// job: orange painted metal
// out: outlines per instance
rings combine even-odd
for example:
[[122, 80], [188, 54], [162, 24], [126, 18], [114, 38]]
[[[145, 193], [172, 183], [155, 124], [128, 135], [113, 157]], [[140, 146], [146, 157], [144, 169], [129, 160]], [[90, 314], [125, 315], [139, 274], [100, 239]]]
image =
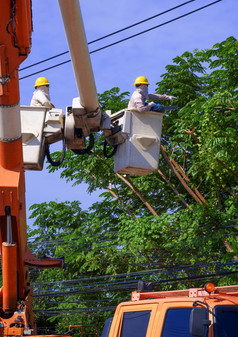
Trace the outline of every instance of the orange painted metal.
[[30, 0], [20, 0], [16, 1], [1, 1], [0, 22], [1, 31], [0, 40], [1, 51], [0, 62], [0, 76], [3, 76], [7, 83], [0, 84], [1, 92], [5, 94], [0, 95], [0, 105], [10, 105], [19, 102], [19, 91], [18, 68], [19, 66], [29, 54], [31, 45], [31, 34], [32, 30], [30, 4]]
[[[17, 257], [16, 264], [17, 262], [18, 285], [17, 292], [18, 290], [18, 297], [22, 299], [25, 297], [26, 285], [29, 281], [28, 274], [28, 268], [25, 267], [24, 262], [24, 254], [27, 248], [27, 236], [25, 202], [25, 187], [24, 172], [22, 167], [17, 159], [17, 154], [14, 159], [10, 161], [9, 168], [6, 168], [1, 165], [7, 166], [8, 162], [7, 159], [8, 155], [2, 151], [3, 145], [8, 149], [10, 148], [9, 144], [14, 145], [11, 143], [0, 143], [0, 157], [2, 160], [0, 163], [0, 232], [0, 248], [2, 251], [2, 243], [6, 241], [6, 224], [5, 207], [9, 206], [11, 210], [12, 232], [13, 242], [16, 243], [17, 249]], [[19, 148], [19, 141], [12, 143], [18, 143], [15, 148]], [[21, 153], [21, 148], [19, 152]], [[5, 289], [3, 289], [4, 294]], [[18, 165], [14, 167], [18, 163]]]
[[195, 288], [179, 290], [166, 291], [152, 292], [144, 292], [136, 291], [132, 292], [131, 297], [131, 301], [138, 301], [150, 299], [174, 298], [181, 298], [183, 297], [192, 298], [200, 296], [205, 297], [207, 296], [211, 298], [211, 295], [214, 295], [218, 297], [219, 295], [236, 296], [238, 295], [238, 285], [233, 285], [235, 286], [219, 286], [214, 288], [214, 292], [212, 294], [206, 291], [205, 288]]
[[3, 282], [3, 287], [4, 291], [3, 296], [3, 311], [6, 312], [10, 312], [10, 313], [16, 310], [17, 294], [17, 249], [16, 244], [9, 244], [5, 242], [2, 245], [2, 260]]
[[[208, 306], [209, 317], [208, 318], [211, 322], [207, 336], [214, 337], [214, 332], [213, 327], [216, 321], [216, 316], [214, 313], [213, 309], [218, 306], [222, 307], [228, 305], [232, 308], [228, 309], [231, 312], [236, 310], [238, 303], [238, 285], [234, 286], [227, 286], [215, 287], [214, 293], [209, 294], [204, 288], [194, 288], [182, 290], [151, 292], [142, 292], [136, 291], [132, 293], [132, 300], [127, 302], [123, 302], [118, 305], [114, 314], [114, 317], [109, 332], [108, 337], [121, 336], [123, 317], [125, 313], [132, 312], [139, 312], [145, 310], [151, 311], [146, 335], [152, 337], [162, 336], [166, 318], [169, 309], [194, 308], [195, 306], [195, 302], [205, 303], [203, 307]], [[174, 326], [171, 323], [170, 331], [175, 331], [175, 336], [177, 336]], [[180, 333], [183, 331], [179, 329]]]
[[31, 332], [31, 335], [35, 335], [37, 332], [32, 309], [32, 297], [33, 293], [32, 289], [30, 289], [24, 301], [19, 301], [15, 312], [9, 317], [0, 317], [0, 322], [3, 327], [3, 333], [0, 328], [0, 335], [1, 337], [4, 333], [4, 336], [11, 336], [15, 335], [20, 336], [24, 334], [24, 330], [28, 330], [28, 332]]
[[[20, 139], [13, 142], [0, 142], [0, 166], [4, 168], [16, 171], [23, 171], [23, 161], [22, 157], [23, 155], [22, 144], [22, 140]], [[5, 177], [6, 180], [9, 180], [9, 177]]]
[[[17, 328], [13, 327], [9, 328], [0, 327], [0, 336], [19, 336], [17, 337], [23, 336], [24, 330], [24, 328]], [[56, 334], [52, 335], [34, 335], [34, 337], [71, 337], [71, 335], [63, 334], [64, 335]], [[6, 335], [3, 334], [3, 331], [7, 332], [6, 333]]]
[[43, 258], [39, 260], [38, 260], [30, 250], [28, 247], [27, 248], [24, 255], [24, 259], [25, 265], [29, 266], [36, 267], [39, 269], [47, 269], [59, 267], [57, 268], [63, 268], [63, 263], [62, 259], [55, 259]]
[[[3, 258], [3, 286], [1, 292], [1, 301], [4, 311], [15, 311], [17, 300], [26, 298], [28, 278], [28, 270], [24, 265], [23, 255], [27, 245], [26, 219], [25, 202], [25, 183], [23, 166], [22, 139], [11, 141], [0, 141], [0, 243], [0, 247]], [[30, 42], [32, 29], [31, 22], [31, 4], [30, 0], [20, 0], [16, 1], [1, 1], [0, 22], [0, 105], [2, 114], [6, 114], [14, 105], [14, 109], [18, 109], [19, 101], [19, 85], [18, 70], [19, 66], [29, 54], [30, 50]], [[6, 224], [5, 207], [10, 207], [12, 227], [13, 246], [5, 244], [6, 240]], [[7, 335], [6, 330], [3, 334]]]
[[32, 23], [31, 22], [31, 13], [30, 2], [25, 0], [26, 1], [16, 1], [16, 15], [17, 15], [15, 28], [16, 32], [16, 44], [19, 50], [19, 54], [22, 55], [26, 55], [30, 52], [31, 42]]
[[[25, 179], [23, 165], [23, 157], [21, 133], [20, 126], [19, 85], [18, 70], [19, 66], [26, 58], [30, 52], [31, 44], [32, 23], [31, 14], [31, 0], [18, 0], [16, 1], [1, 1], [0, 20], [0, 121], [2, 127], [0, 137], [0, 248], [2, 256], [3, 285], [0, 291], [0, 336], [6, 336], [23, 335], [25, 330], [29, 330], [34, 335], [37, 333], [32, 309], [32, 290], [29, 283], [29, 273], [28, 266], [31, 265], [43, 268], [49, 268], [62, 266], [62, 260], [48, 260], [38, 261], [30, 251], [27, 245], [27, 232], [25, 198]], [[11, 241], [7, 235], [7, 224], [10, 229], [11, 237]], [[13, 132], [9, 132], [8, 127], [9, 129], [14, 122]], [[9, 116], [15, 116], [14, 120], [11, 120]]]

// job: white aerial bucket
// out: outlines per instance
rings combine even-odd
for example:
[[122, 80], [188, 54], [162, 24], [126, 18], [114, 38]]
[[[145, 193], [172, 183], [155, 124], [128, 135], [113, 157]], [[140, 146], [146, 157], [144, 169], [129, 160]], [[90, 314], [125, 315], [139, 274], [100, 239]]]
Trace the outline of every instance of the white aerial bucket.
[[23, 149], [23, 155], [24, 169], [29, 170], [42, 170], [44, 162], [45, 154], [45, 140], [47, 137], [47, 142], [51, 144], [61, 139], [62, 139], [61, 132], [63, 113], [63, 109], [53, 109], [49, 110], [48, 108], [41, 107], [21, 106], [20, 110], [21, 122], [21, 129]]
[[46, 108], [21, 106], [21, 125], [23, 148], [23, 160], [25, 169], [36, 170], [41, 170], [43, 166], [44, 156], [44, 152], [43, 147], [44, 149], [43, 138], [43, 131], [46, 113], [47, 109]]
[[122, 133], [126, 139], [124, 143], [119, 145], [114, 156], [114, 171], [119, 173], [137, 175], [145, 175], [158, 169], [161, 136], [162, 122], [164, 114], [150, 111], [141, 113], [137, 111], [125, 110], [124, 115], [119, 120], [119, 124], [122, 128]]

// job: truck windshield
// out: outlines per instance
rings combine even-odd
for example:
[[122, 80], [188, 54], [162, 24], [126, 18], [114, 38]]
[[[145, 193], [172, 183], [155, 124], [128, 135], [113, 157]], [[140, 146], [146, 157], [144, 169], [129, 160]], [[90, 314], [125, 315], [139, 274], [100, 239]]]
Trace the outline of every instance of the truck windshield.
[[216, 306], [214, 309], [214, 336], [217, 337], [237, 337], [238, 333], [238, 305], [227, 305], [223, 306]]
[[123, 318], [121, 332], [120, 337], [130, 337], [134, 336], [139, 337], [145, 337], [146, 335], [148, 325], [150, 317], [151, 311], [139, 311], [135, 312], [126, 312], [123, 314]]
[[172, 308], [167, 310], [166, 314], [163, 328], [162, 337], [192, 337], [192, 336], [189, 332], [189, 325], [190, 315], [192, 308]]

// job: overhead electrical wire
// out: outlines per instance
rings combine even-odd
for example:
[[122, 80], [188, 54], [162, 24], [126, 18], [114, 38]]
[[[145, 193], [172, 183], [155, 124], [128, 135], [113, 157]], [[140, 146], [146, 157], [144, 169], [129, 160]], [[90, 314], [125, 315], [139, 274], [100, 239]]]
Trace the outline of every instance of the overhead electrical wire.
[[[75, 304], [90, 303], [94, 303], [109, 302], [113, 302], [117, 301], [119, 302], [126, 301], [129, 299], [127, 298], [111, 298], [105, 299], [98, 298], [94, 299], [76, 299], [69, 301], [59, 301], [61, 302], [51, 301], [47, 300], [47, 304], [48, 304], [51, 306], [55, 305], [68, 304]], [[45, 302], [33, 302], [33, 306], [40, 305], [38, 306], [46, 304]]]
[[[95, 43], [112, 36], [127, 30], [141, 24], [151, 20], [155, 18], [163, 15], [167, 13], [183, 6], [189, 3], [196, 1], [197, 0], [190, 0], [183, 3], [181, 4], [171, 8], [165, 11], [159, 13], [148, 18], [144, 19], [140, 21], [118, 30], [114, 32], [108, 34], [102, 37], [101, 37], [89, 42], [88, 45]], [[22, 71], [32, 67], [48, 61], [53, 59], [64, 55], [69, 53], [69, 51], [65, 51], [56, 55], [43, 60], [30, 65], [20, 69], [19, 71]]]
[[[126, 264], [120, 263], [114, 263], [115, 266], [122, 266], [124, 265], [138, 267], [151, 268], [146, 270], [148, 271], [149, 270], [154, 267], [159, 267], [157, 266], [163, 264], [164, 261], [162, 260], [160, 260], [156, 263], [142, 263], [144, 262], [138, 263], [124, 263]], [[34, 272], [33, 274], [31, 270], [30, 273], [31, 277], [33, 278], [34, 275], [38, 276], [39, 274], [39, 272], [34, 270]], [[165, 264], [164, 266], [164, 270], [171, 268], [170, 266]], [[111, 263], [109, 262], [104, 262], [101, 264], [106, 265], [111, 265]], [[45, 286], [45, 282], [43, 280], [43, 282]], [[153, 269], [151, 270], [155, 270], [157, 269]], [[34, 286], [35, 286], [34, 282], [33, 285]], [[200, 267], [204, 267], [204, 264], [203, 266]], [[183, 270], [186, 271], [186, 269]], [[40, 286], [40, 284], [37, 285]], [[174, 273], [176, 272], [175, 270]], [[57, 282], [59, 281], [54, 281]]]
[[87, 313], [101, 311], [103, 312], [108, 311], [114, 311], [116, 308], [116, 306], [111, 306], [113, 307], [95, 307], [80, 309], [47, 309], [49, 310], [43, 309], [35, 309], [33, 310], [36, 314], [37, 312], [42, 313], [47, 313], [51, 315], [56, 314], [60, 314], [60, 316], [64, 313], [76, 314], [81, 313]]
[[[113, 46], [126, 41], [133, 38], [141, 35], [158, 28], [173, 22], [180, 19], [197, 12], [213, 5], [217, 3], [223, 1], [221, 0], [217, 0], [213, 2], [208, 4], [189, 12], [172, 19], [160, 24], [135, 34], [104, 46], [89, 52], [89, 54], [92, 54], [105, 49]], [[21, 80], [35, 75], [44, 71], [46, 71], [60, 66], [68, 63], [72, 61], [71, 60], [67, 60], [65, 61], [52, 66], [33, 73], [22, 77], [18, 80]], [[64, 54], [66, 53], [68, 52], [64, 52]]]
[[[116, 307], [110, 306], [105, 307], [94, 307], [80, 308], [78, 309], [74, 308], [70, 308], [38, 309], [34, 309], [33, 312], [40, 312], [46, 314], [55, 315], [63, 313], [68, 314], [97, 312], [114, 311]], [[238, 271], [229, 271], [223, 270], [215, 273], [199, 274], [200, 275], [194, 274], [190, 274], [190, 276], [173, 278], [174, 279], [166, 279], [155, 281], [153, 281], [153, 285], [164, 283], [175, 283], [183, 281], [197, 280], [208, 279], [215, 279], [219, 277], [234, 274]], [[134, 290], [137, 284], [133, 283], [129, 285], [123, 285], [122, 287], [116, 288], [106, 287], [106, 291], [117, 291], [117, 290], [122, 291]], [[61, 296], [65, 296], [63, 292], [62, 294], [56, 293], [58, 294], [43, 294], [42, 296], [45, 298], [53, 295], [54, 297]], [[97, 289], [97, 291], [92, 291], [99, 293], [105, 291], [105, 288], [101, 289]], [[82, 294], [93, 293], [86, 291]], [[40, 303], [40, 305], [45, 305], [46, 303]], [[59, 302], [60, 304], [64, 304], [64, 302]], [[71, 292], [71, 294], [75, 294], [75, 292]], [[50, 303], [47, 300], [47, 305]], [[117, 299], [114, 300], [117, 302]]]
[[[211, 267], [212, 268], [217, 267], [215, 268], [222, 267], [220, 268], [229, 267], [237, 267], [238, 263], [236, 262], [231, 262], [229, 263], [210, 263], [198, 265], [194, 267], [192, 265], [188, 267], [184, 266], [175, 269], [171, 268], [164, 270], [150, 270], [141, 272], [126, 274], [128, 276], [120, 276], [124, 274], [111, 275], [110, 276], [110, 280], [108, 275], [102, 276], [100, 282], [99, 279], [101, 277], [92, 278], [93, 283], [89, 283], [91, 278], [80, 279], [78, 280], [60, 281], [32, 284], [35, 288], [53, 284], [54, 287], [60, 289], [60, 290], [65, 289], [82, 287], [84, 281], [88, 284], [84, 287], [96, 286], [101, 285], [106, 283], [115, 284], [115, 281], [117, 284], [131, 282], [132, 279], [134, 281], [141, 277], [145, 278], [151, 277], [152, 275], [161, 277], [163, 275], [167, 275], [169, 272], [169, 275], [174, 274], [188, 272], [190, 273], [193, 270], [203, 268], [207, 268]], [[62, 286], [62, 284], [66, 284], [66, 286]], [[54, 288], [51, 285], [50, 289]]]
[[225, 263], [217, 262], [212, 262], [186, 265], [178, 266], [173, 267], [165, 269], [157, 269], [137, 271], [137, 272], [115, 274], [90, 277], [83, 277], [78, 279], [68, 280], [57, 281], [51, 282], [41, 283], [37, 283], [33, 284], [34, 286], [41, 285], [55, 285], [56, 282], [59, 284], [64, 284], [75, 283], [84, 282], [97, 281], [102, 279], [119, 278], [125, 278], [144, 275], [149, 274], [153, 274], [158, 273], [177, 272], [183, 270], [188, 270], [203, 267], [221, 266], [225, 266], [238, 265], [238, 261], [232, 261], [230, 262]]
[[[73, 290], [63, 291], [59, 291], [51, 292], [53, 291], [46, 292], [34, 293], [33, 297], [45, 297], [49, 296], [58, 297], [79, 294], [100, 293], [104, 292], [125, 291], [137, 288], [137, 284], [138, 280], [133, 281], [135, 282], [127, 282], [120, 284], [112, 285], [108, 283], [99, 287], [89, 288], [85, 289], [85, 288]], [[192, 273], [188, 276], [180, 277], [166, 278], [158, 280], [151, 280], [154, 285], [158, 284], [171, 283], [185, 281], [194, 280], [209, 279], [228, 275], [237, 274], [238, 271], [226, 270], [219, 271], [205, 274], [200, 274]]]
[[[155, 284], [189, 280], [194, 279], [199, 279], [205, 277], [209, 277], [227, 275], [233, 274], [238, 272], [234, 267], [237, 268], [238, 262], [234, 261], [229, 263], [210, 263], [196, 266], [190, 265], [187, 271], [185, 266], [181, 266], [181, 268], [176, 270], [170, 269], [166, 270], [144, 271], [135, 273], [125, 274], [111, 275], [112, 279], [108, 279], [109, 275], [96, 277], [96, 281], [89, 283], [90, 278], [81, 279], [82, 281], [72, 284], [75, 280], [68, 281], [55, 281], [54, 286], [50, 286], [53, 282], [38, 284], [39, 286], [34, 285], [35, 292], [34, 293], [34, 297], [50, 296], [65, 296], [75, 294], [95, 293], [96, 292], [113, 291], [136, 288], [137, 282], [141, 280]], [[205, 268], [205, 272], [199, 271], [200, 267]], [[51, 287], [47, 288], [43, 288], [46, 284]], [[219, 270], [214, 271], [214, 268], [218, 269], [220, 266]], [[62, 287], [61, 284], [68, 284]], [[87, 283], [83, 285], [83, 280]], [[210, 272], [208, 271], [210, 266], [211, 268]], [[99, 282], [99, 278], [103, 278]], [[122, 275], [128, 275], [123, 277]], [[93, 281], [95, 278], [91, 278]]]
[[[124, 287], [131, 286], [136, 289], [138, 281], [153, 282], [151, 283], [156, 284], [173, 281], [178, 279], [181, 280], [192, 279], [190, 278], [198, 275], [203, 277], [204, 273], [196, 271], [188, 273], [190, 274], [188, 275], [185, 273], [180, 272], [178, 276], [170, 274], [168, 275], [166, 274], [163, 278], [160, 274], [157, 279], [150, 277], [152, 276], [146, 276], [148, 277], [143, 279], [139, 278], [128, 280], [122, 280], [114, 282], [108, 281], [96, 284], [85, 285], [69, 287], [65, 287], [56, 289], [45, 289], [39, 288], [41, 289], [34, 288], [35, 290], [34, 297], [44, 296], [59, 296], [65, 294], [65, 296], [71, 294], [83, 294], [93, 292], [99, 292], [107, 290], [117, 290], [124, 289]], [[226, 274], [226, 275], [236, 273], [238, 272], [237, 270], [232, 270], [223, 269], [216, 271], [211, 271], [207, 273], [211, 276]]]

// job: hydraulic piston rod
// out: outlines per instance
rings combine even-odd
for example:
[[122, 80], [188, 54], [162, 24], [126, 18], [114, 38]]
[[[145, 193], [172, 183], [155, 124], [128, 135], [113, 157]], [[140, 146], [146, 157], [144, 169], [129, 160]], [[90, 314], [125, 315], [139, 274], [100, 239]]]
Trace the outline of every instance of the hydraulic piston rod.
[[11, 243], [3, 242], [2, 245], [2, 259], [3, 281], [3, 311], [6, 313], [12, 313], [16, 310], [17, 296], [17, 246], [15, 243]]

